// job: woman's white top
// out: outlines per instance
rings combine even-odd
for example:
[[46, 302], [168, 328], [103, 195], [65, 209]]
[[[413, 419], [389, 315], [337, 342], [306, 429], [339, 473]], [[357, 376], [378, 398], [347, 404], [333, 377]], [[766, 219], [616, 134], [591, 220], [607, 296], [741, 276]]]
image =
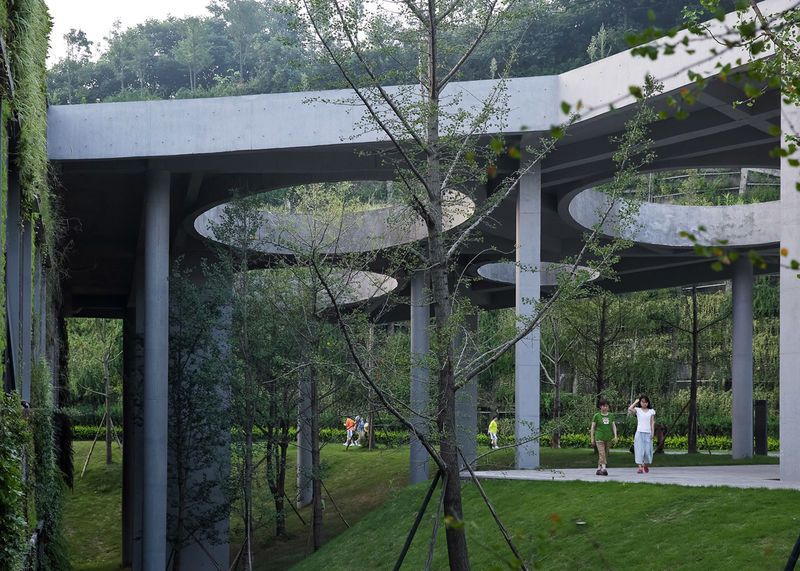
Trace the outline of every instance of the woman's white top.
[[651, 426], [650, 421], [651, 417], [655, 415], [655, 409], [647, 409], [646, 411], [641, 408], [637, 407], [635, 410], [638, 422], [637, 427], [637, 432], [651, 433]]

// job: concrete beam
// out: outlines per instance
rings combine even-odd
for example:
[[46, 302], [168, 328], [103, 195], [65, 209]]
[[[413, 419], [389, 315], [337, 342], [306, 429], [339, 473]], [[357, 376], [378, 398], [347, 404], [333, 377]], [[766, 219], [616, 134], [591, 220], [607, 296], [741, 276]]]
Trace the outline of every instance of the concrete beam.
[[170, 183], [170, 173], [165, 171], [153, 171], [148, 173], [145, 203], [145, 247], [144, 252], [145, 280], [144, 287], [145, 309], [144, 390], [143, 408], [144, 416], [144, 489], [142, 550], [144, 570], [166, 569], [167, 543], [166, 539], [167, 489], [168, 363], [168, 306]]
[[[520, 179], [516, 216], [516, 313], [521, 327], [536, 314], [535, 303], [539, 300], [541, 275], [538, 270], [541, 263], [541, 166], [538, 162]], [[515, 345], [515, 434], [518, 445], [516, 449], [516, 468], [521, 469], [539, 468], [539, 442], [531, 439], [538, 437], [540, 416], [540, 370], [540, 334], [537, 328]]]
[[[780, 361], [779, 399], [780, 405], [779, 423], [780, 437], [780, 476], [782, 481], [800, 482], [800, 440], [796, 437], [800, 419], [800, 281], [797, 270], [791, 270], [785, 260], [780, 269], [780, 339], [779, 343]], [[780, 217], [781, 233], [781, 249], [787, 249], [790, 258], [800, 259], [800, 195], [795, 186], [800, 182], [800, 169], [789, 165], [787, 156], [781, 159], [781, 213]], [[782, 131], [784, 135], [792, 134], [796, 136], [800, 134], [800, 107], [782, 102]]]
[[[426, 360], [430, 351], [429, 334], [430, 316], [429, 293], [429, 275], [424, 272], [417, 272], [412, 276], [411, 283], [411, 364], [411, 380], [410, 403], [412, 411], [417, 413], [412, 419], [416, 430], [422, 434], [428, 435], [428, 420], [424, 417], [428, 414], [429, 396], [429, 372]], [[428, 467], [429, 455], [417, 438], [412, 435], [410, 445], [410, 483], [414, 484], [428, 480]]]
[[732, 341], [732, 395], [733, 399], [732, 434], [732, 456], [737, 459], [753, 457], [753, 290], [753, 265], [745, 255], [736, 262], [733, 270], [732, 289], [733, 322]]

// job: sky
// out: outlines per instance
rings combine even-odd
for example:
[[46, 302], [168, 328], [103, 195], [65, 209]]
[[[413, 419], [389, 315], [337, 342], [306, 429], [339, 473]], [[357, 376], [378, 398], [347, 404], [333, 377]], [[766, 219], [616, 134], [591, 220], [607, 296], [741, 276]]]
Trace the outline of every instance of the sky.
[[176, 17], [209, 15], [206, 8], [210, 0], [46, 0], [53, 21], [48, 58], [49, 66], [65, 56], [66, 49], [63, 37], [71, 28], [83, 29], [90, 40], [96, 43], [103, 42], [103, 37], [109, 34], [115, 19], [120, 19], [124, 28], [134, 26], [150, 18], [161, 19], [171, 14]]

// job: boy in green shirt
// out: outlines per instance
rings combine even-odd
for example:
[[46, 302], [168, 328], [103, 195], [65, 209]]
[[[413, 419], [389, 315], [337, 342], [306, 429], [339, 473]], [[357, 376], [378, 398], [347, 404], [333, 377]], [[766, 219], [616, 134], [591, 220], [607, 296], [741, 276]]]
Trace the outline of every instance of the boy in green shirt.
[[617, 428], [615, 422], [614, 415], [609, 413], [609, 404], [606, 399], [601, 398], [598, 403], [600, 411], [593, 416], [590, 432], [592, 447], [597, 447], [599, 459], [596, 475], [608, 475], [607, 468], [607, 459], [609, 447], [609, 441], [616, 445], [617, 439]]

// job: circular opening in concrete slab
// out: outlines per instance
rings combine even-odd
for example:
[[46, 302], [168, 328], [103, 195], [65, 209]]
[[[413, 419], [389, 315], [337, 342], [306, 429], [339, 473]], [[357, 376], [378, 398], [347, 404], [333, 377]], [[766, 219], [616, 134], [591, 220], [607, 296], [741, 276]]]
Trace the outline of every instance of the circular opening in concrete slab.
[[[727, 206], [775, 201], [780, 199], [780, 169], [764, 168], [737, 168], [714, 168], [673, 169], [650, 172], [637, 177], [635, 194], [640, 200], [662, 204], [669, 204], [689, 206]], [[605, 191], [606, 185], [600, 185], [595, 189]]]
[[[426, 225], [409, 206], [397, 204], [392, 196], [365, 193], [364, 182], [343, 189], [340, 182], [337, 188], [331, 192], [331, 185], [305, 185], [275, 194], [271, 191], [243, 199], [251, 201], [258, 221], [251, 221], [253, 230], [249, 239], [251, 249], [265, 254], [297, 255], [312, 250], [328, 254], [342, 254], [375, 251], [418, 241], [427, 238]], [[194, 228], [203, 237], [223, 243], [231, 243], [220, 230], [233, 213], [231, 202], [210, 208], [195, 219]], [[444, 206], [445, 231], [454, 228], [470, 218], [474, 211], [474, 203], [466, 195], [453, 191], [446, 196]]]
[[[316, 307], [325, 310], [333, 305], [331, 298], [341, 307], [348, 307], [384, 298], [398, 287], [398, 282], [395, 278], [381, 273], [341, 268], [324, 268], [322, 277], [313, 274], [310, 268], [288, 265], [281, 268], [268, 268], [251, 270], [255, 275], [255, 279], [261, 278], [267, 280], [266, 286], [279, 301], [283, 296], [296, 297], [301, 292], [314, 292], [316, 299]], [[321, 284], [323, 279], [330, 293]]]
[[[618, 199], [614, 201], [611, 196], [594, 188], [589, 188], [564, 198], [566, 208], [559, 207], [560, 211], [582, 227], [592, 229], [601, 222], [604, 213], [610, 212], [600, 229], [607, 236], [625, 238], [637, 243], [659, 246], [692, 248], [695, 244], [689, 238], [681, 236], [681, 232], [689, 232], [695, 235], [699, 243], [710, 245], [721, 239], [726, 240], [728, 246], [738, 247], [764, 245], [780, 242], [780, 225], [776, 223], [780, 218], [780, 201], [722, 206], [693, 206]], [[634, 220], [625, 220], [627, 213], [635, 212]]]
[[[482, 278], [499, 283], [516, 284], [516, 278], [517, 264], [510, 262], [496, 262], [485, 264], [479, 267], [477, 271]], [[560, 263], [542, 262], [540, 266], [541, 275], [540, 287], [555, 287], [558, 282], [559, 273], [571, 271], [572, 267], [569, 265]], [[584, 266], [577, 266], [576, 271], [580, 272], [582, 271], [589, 272], [589, 281], [599, 278], [599, 273]]]

